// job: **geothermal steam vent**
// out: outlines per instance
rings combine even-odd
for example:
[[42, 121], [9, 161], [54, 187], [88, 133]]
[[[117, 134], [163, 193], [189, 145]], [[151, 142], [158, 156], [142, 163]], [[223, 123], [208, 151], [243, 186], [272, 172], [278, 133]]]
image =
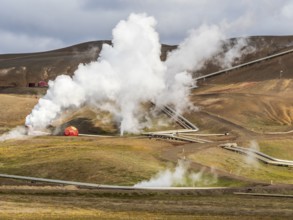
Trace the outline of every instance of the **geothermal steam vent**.
[[[110, 112], [120, 127], [121, 135], [125, 132], [137, 133], [151, 124], [149, 119], [142, 107], [142, 103], [151, 102], [160, 109], [166, 105], [172, 105], [178, 114], [192, 106], [189, 101], [190, 86], [194, 86], [192, 77], [190, 73], [201, 69], [204, 65], [204, 61], [218, 53], [223, 46], [226, 37], [218, 26], [210, 26], [204, 25], [196, 30], [190, 31], [190, 35], [176, 49], [168, 54], [165, 62], [160, 60], [161, 46], [158, 34], [155, 30], [156, 23], [155, 19], [144, 14], [131, 14], [127, 20], [120, 21], [112, 32], [113, 36], [112, 45], [104, 44], [97, 61], [86, 64], [80, 64], [72, 77], [65, 75], [58, 76], [54, 81], [49, 81], [49, 88], [45, 96], [41, 98], [30, 114], [26, 118], [26, 125], [35, 130], [43, 130], [61, 115], [66, 109], [75, 109], [85, 105], [104, 111]], [[229, 49], [229, 56], [216, 61], [227, 66], [236, 58], [240, 56], [240, 52], [245, 43], [242, 39]], [[70, 94], [66, 91], [76, 91]]]

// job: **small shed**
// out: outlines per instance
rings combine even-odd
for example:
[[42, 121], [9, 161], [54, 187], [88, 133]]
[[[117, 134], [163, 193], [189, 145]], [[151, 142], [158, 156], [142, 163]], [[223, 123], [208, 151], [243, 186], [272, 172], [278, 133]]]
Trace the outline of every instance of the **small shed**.
[[29, 82], [28, 85], [28, 87], [35, 87], [36, 85], [37, 84], [33, 82]]

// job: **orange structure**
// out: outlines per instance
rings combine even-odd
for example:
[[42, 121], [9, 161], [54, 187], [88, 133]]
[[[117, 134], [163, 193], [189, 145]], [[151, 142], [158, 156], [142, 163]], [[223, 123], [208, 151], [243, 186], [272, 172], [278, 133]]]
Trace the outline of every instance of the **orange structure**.
[[78, 136], [79, 134], [78, 129], [77, 128], [73, 126], [71, 126], [67, 127], [64, 131], [64, 135], [67, 136]]

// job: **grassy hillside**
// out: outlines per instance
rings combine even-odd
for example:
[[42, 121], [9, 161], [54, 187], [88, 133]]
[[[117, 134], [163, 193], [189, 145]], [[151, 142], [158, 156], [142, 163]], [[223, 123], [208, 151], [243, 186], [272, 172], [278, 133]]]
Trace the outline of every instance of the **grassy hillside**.
[[14, 127], [18, 125], [23, 125], [25, 121], [25, 117], [29, 114], [34, 106], [37, 102], [39, 97], [35, 96], [16, 95], [0, 94], [0, 101], [1, 105], [0, 110], [0, 134], [6, 131], [10, 128]]
[[[260, 140], [260, 146], [262, 151], [276, 157], [292, 160], [292, 141], [290, 135], [270, 137], [263, 134], [270, 131], [287, 131], [293, 129], [293, 103], [292, 99], [293, 89], [293, 55], [289, 54], [284, 56], [266, 61], [205, 80], [199, 82], [199, 88], [193, 90], [190, 99], [199, 110], [184, 114], [200, 128], [200, 133], [224, 133], [229, 132], [230, 136], [224, 136], [218, 139], [214, 139], [213, 147], [197, 150], [196, 145], [189, 158], [195, 162], [249, 178], [269, 182], [292, 183], [292, 169], [268, 166], [258, 162], [256, 167], [250, 167], [243, 156], [217, 148], [218, 142], [248, 142], [253, 139]], [[111, 138], [68, 138], [60, 136], [51, 136], [30, 139], [22, 141], [13, 140], [0, 143], [0, 172], [12, 174], [111, 184], [119, 184], [130, 185], [144, 179], [149, 179], [154, 173], [168, 165], [160, 156], [161, 151], [174, 147], [170, 142], [154, 141], [143, 139], [123, 138], [119, 137]], [[24, 120], [38, 100], [45, 93], [46, 89], [20, 87], [32, 81], [53, 79], [61, 73], [71, 75], [80, 62], [87, 62], [97, 58], [103, 42], [92, 42], [58, 50], [34, 54], [0, 55], [0, 86], [17, 86], [0, 88], [0, 134], [17, 125], [24, 125]], [[77, 126], [81, 133], [98, 134], [117, 134], [119, 129], [109, 113], [97, 111], [88, 107], [64, 112], [59, 120], [52, 124], [60, 129], [59, 135], [65, 126], [72, 125]], [[291, 48], [292, 37], [269, 37], [259, 38], [251, 38], [251, 44], [257, 48], [257, 52], [249, 56], [243, 57], [243, 61], [247, 61]], [[180, 128], [175, 123], [164, 124], [168, 119], [164, 114], [159, 114], [153, 119], [153, 126], [148, 130], [162, 130]], [[162, 60], [164, 60], [167, 52], [176, 47], [164, 45], [162, 49]], [[220, 179], [219, 183], [225, 185], [242, 184], [230, 180]], [[202, 73], [218, 70], [216, 66], [209, 64]], [[150, 105], [144, 104], [145, 111], [149, 113]], [[174, 163], [180, 155], [175, 155]]]
[[277, 140], [264, 140], [259, 142], [260, 147], [260, 151], [264, 152], [264, 153], [272, 156], [278, 158], [288, 160], [293, 160], [293, 140], [288, 138], [289, 137], [285, 137]]
[[[224, 171], [251, 179], [255, 179], [269, 183], [273, 180], [273, 183], [280, 183], [293, 184], [292, 171], [292, 167], [281, 167], [269, 165], [265, 164], [247, 156], [243, 155], [230, 151], [217, 147], [219, 148], [210, 148], [194, 154], [190, 155], [190, 159], [197, 162], [211, 167], [215, 167]], [[278, 155], [286, 154], [286, 152], [291, 152], [293, 149], [291, 146], [290, 149], [283, 148], [283, 149], [278, 148]], [[270, 153], [269, 148], [263, 147], [260, 149], [266, 153]], [[266, 148], [268, 150], [262, 150]], [[292, 157], [288, 158], [292, 160]], [[269, 155], [276, 156], [271, 154]]]
[[75, 138], [65, 137], [42, 137], [24, 140], [13, 140], [0, 143], [0, 173], [4, 173], [49, 178], [109, 184], [131, 185], [145, 179], [149, 179], [154, 173], [163, 168], [163, 163], [156, 156], [161, 149], [172, 146], [170, 143], [158, 141], [148, 141], [148, 139], [130, 138], [93, 138], [79, 137]]

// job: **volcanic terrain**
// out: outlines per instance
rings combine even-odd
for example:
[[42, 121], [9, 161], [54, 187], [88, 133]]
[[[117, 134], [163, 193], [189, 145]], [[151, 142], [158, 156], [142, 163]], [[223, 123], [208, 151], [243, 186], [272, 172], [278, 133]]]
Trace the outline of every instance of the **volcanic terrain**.
[[[94, 218], [98, 216], [116, 219], [119, 217], [133, 219], [139, 213], [144, 220], [149, 218], [176, 219], [183, 216], [187, 219], [196, 216], [208, 219], [258, 219], [265, 215], [269, 219], [289, 219], [293, 214], [292, 198], [275, 198], [240, 196], [232, 193], [241, 192], [270, 193], [292, 195], [293, 173], [292, 167], [272, 166], [256, 160], [252, 163], [247, 156], [220, 148], [219, 144], [235, 142], [239, 145], [247, 148], [256, 143], [259, 151], [280, 159], [293, 160], [293, 123], [293, 52], [284, 55], [230, 71], [219, 75], [199, 80], [196, 88], [191, 91], [190, 99], [197, 109], [184, 113], [184, 116], [199, 128], [198, 134], [204, 135], [215, 134], [227, 134], [220, 136], [206, 136], [208, 143], [189, 143], [167, 139], [151, 139], [138, 135], [119, 136], [119, 129], [108, 113], [95, 110], [86, 106], [76, 110], [64, 112], [63, 116], [53, 124], [56, 135], [20, 140], [8, 140], [0, 143], [0, 173], [103, 184], [124, 185], [133, 185], [143, 180], [149, 179], [159, 171], [176, 165], [178, 159], [189, 160], [191, 171], [204, 173], [204, 180], [199, 181], [196, 186], [210, 186], [233, 187], [228, 189], [201, 191], [133, 191], [92, 190], [7, 179], [0, 179], [1, 203], [5, 205], [0, 209], [0, 219], [12, 215], [17, 219], [49, 219], [52, 213], [70, 219], [83, 217]], [[72, 75], [80, 63], [88, 63], [97, 59], [103, 43], [111, 44], [111, 41], [94, 41], [48, 52], [24, 54], [8, 54], [0, 55], [0, 134], [4, 133], [16, 126], [23, 125], [26, 117], [38, 101], [46, 92], [47, 88], [29, 87], [30, 83], [53, 80], [60, 74]], [[285, 51], [293, 50], [293, 36], [263, 36], [250, 38], [249, 45], [255, 50], [234, 61], [234, 66]], [[181, 127], [163, 113], [159, 113], [152, 118], [153, 124], [147, 131], [178, 129]], [[113, 137], [63, 137], [62, 132], [67, 125], [74, 125], [84, 134], [101, 134]], [[210, 59], [203, 69], [192, 73], [194, 78], [223, 69]], [[177, 46], [162, 45], [161, 59], [165, 60], [168, 52]], [[145, 103], [144, 107], [147, 112], [152, 107], [152, 103]], [[28, 202], [35, 206], [27, 206]], [[236, 39], [230, 39], [232, 44]]]

